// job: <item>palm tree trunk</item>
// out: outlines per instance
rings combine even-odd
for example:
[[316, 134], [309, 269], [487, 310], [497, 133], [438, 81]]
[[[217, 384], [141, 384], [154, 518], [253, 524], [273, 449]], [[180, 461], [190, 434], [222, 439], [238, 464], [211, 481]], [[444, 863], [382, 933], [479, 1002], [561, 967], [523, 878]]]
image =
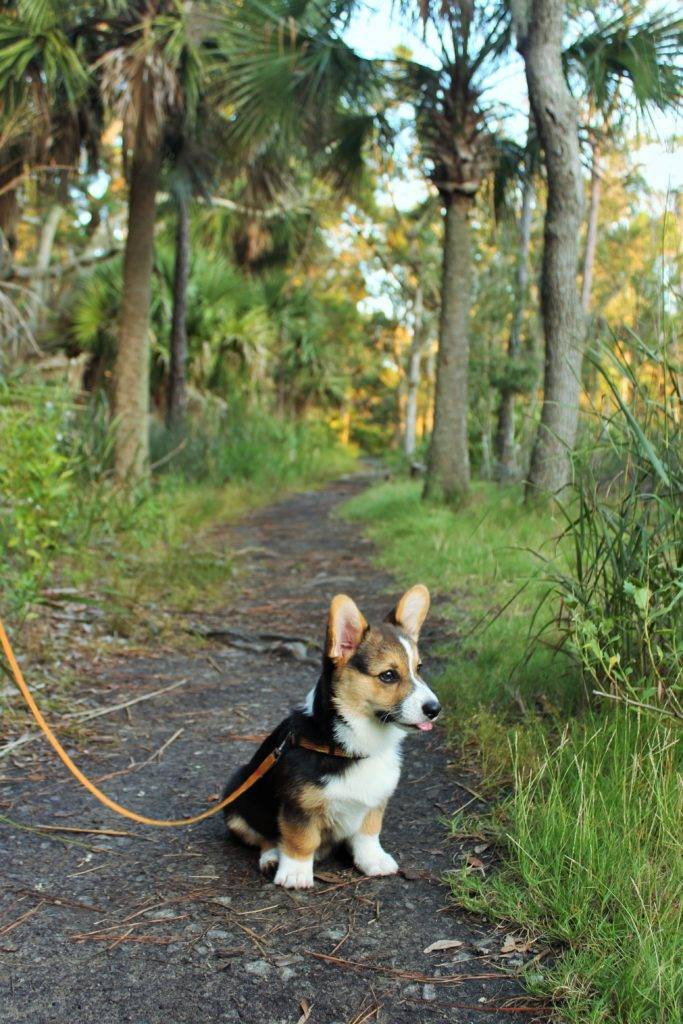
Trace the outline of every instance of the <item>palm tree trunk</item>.
[[115, 382], [114, 397], [116, 418], [115, 475], [118, 483], [135, 484], [144, 474], [148, 460], [149, 358], [149, 323], [154, 242], [155, 204], [160, 168], [159, 144], [149, 141], [143, 120], [140, 116], [137, 128], [131, 169], [128, 208], [128, 231], [124, 255], [123, 289], [118, 351], [115, 366]]
[[568, 89], [563, 71], [561, 49], [564, 9], [564, 0], [530, 0], [527, 4], [515, 4], [514, 11], [518, 29], [518, 47], [524, 59], [530, 100], [544, 153], [548, 180], [548, 197], [544, 229], [544, 245], [541, 290], [541, 306], [545, 340], [544, 394], [540, 424], [533, 448], [526, 497], [536, 492], [557, 493], [569, 484], [571, 473], [571, 456], [578, 425], [581, 369], [585, 331], [577, 284], [578, 242], [582, 214], [583, 186], [579, 156], [576, 105]]
[[415, 450], [418, 405], [423, 339], [423, 327], [424, 308], [422, 287], [418, 284], [415, 296], [413, 334], [408, 354], [408, 385], [406, 407], [406, 419], [404, 439], [404, 450], [407, 457], [411, 458]]
[[[513, 370], [521, 352], [521, 336], [528, 288], [533, 189], [531, 149], [528, 141], [527, 146], [519, 231], [519, 242], [516, 273], [516, 288], [514, 313], [508, 343], [507, 358], [509, 371]], [[495, 457], [495, 478], [500, 482], [509, 482], [517, 478], [518, 470], [515, 449], [515, 389], [510, 385], [502, 387], [494, 445]]]
[[446, 198], [445, 224], [436, 384], [434, 427], [430, 447], [424, 497], [459, 502], [468, 492], [470, 480], [467, 421], [468, 417], [468, 384], [470, 285], [471, 264], [469, 211], [472, 205], [472, 198], [452, 192]]
[[51, 257], [55, 239], [59, 224], [64, 212], [63, 207], [58, 204], [53, 204], [49, 209], [41, 228], [36, 257], [35, 266], [36, 279], [32, 287], [27, 318], [31, 331], [34, 336], [39, 333], [44, 320], [46, 298], [49, 286], [48, 271], [50, 267]]
[[187, 360], [187, 290], [189, 274], [189, 228], [190, 222], [188, 197], [181, 192], [177, 201], [177, 214], [173, 292], [173, 301], [167, 410], [167, 424], [169, 428], [180, 432], [184, 426], [187, 403], [186, 382]]
[[602, 188], [602, 173], [600, 167], [600, 153], [597, 143], [593, 143], [592, 152], [592, 161], [590, 191], [590, 201], [583, 267], [582, 294], [582, 307], [584, 314], [588, 313], [590, 308], [596, 249], [597, 245], [599, 214]]

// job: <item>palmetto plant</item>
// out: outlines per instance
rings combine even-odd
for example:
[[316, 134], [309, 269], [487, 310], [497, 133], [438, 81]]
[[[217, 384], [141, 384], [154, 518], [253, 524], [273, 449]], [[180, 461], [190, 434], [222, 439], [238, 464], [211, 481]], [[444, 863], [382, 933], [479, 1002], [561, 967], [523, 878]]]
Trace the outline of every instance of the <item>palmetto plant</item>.
[[54, 187], [43, 188], [43, 195], [64, 202], [70, 172], [74, 171], [84, 144], [92, 157], [96, 148], [94, 125], [99, 124], [101, 112], [96, 94], [90, 87], [85, 29], [77, 36], [79, 5], [62, 3], [56, 0], [21, 0], [0, 6], [0, 278], [7, 279], [12, 275], [19, 205], [18, 196], [28, 170], [39, 169]]
[[602, 181], [602, 158], [629, 117], [634, 116], [647, 121], [654, 112], [680, 108], [683, 92], [683, 71], [679, 59], [683, 42], [683, 17], [666, 9], [651, 13], [639, 2], [619, 6], [618, 13], [611, 17], [603, 16], [598, 8], [590, 11], [595, 25], [582, 30], [573, 43], [566, 48], [564, 55], [567, 74], [575, 92], [582, 100], [591, 165], [590, 203], [583, 266], [582, 303], [585, 312], [589, 311], [597, 240]]
[[[187, 297], [187, 323], [189, 358], [188, 372], [190, 382], [197, 391], [211, 391], [224, 401], [261, 381], [268, 353], [274, 343], [275, 331], [261, 284], [257, 281], [245, 282], [243, 276], [223, 258], [208, 255], [198, 248], [191, 256]], [[117, 341], [116, 320], [122, 288], [122, 261], [118, 258], [100, 266], [78, 282], [59, 326], [76, 344], [92, 353], [90, 373], [94, 383], [109, 380], [115, 364]], [[174, 253], [172, 244], [165, 242], [156, 246], [150, 305], [150, 331], [152, 340], [151, 391], [157, 403], [161, 405], [169, 364], [170, 328], [174, 286]]]

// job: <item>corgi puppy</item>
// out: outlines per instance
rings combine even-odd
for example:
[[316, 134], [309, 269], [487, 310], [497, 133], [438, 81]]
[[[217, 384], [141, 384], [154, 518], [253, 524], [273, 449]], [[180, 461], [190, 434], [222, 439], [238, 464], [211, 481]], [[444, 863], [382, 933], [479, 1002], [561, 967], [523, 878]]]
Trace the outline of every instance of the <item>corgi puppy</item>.
[[301, 707], [295, 708], [263, 743], [250, 762], [234, 773], [225, 794], [240, 786], [273, 750], [279, 754], [275, 765], [225, 811], [229, 832], [243, 841], [260, 849], [260, 869], [265, 872], [274, 869], [276, 885], [299, 889], [313, 886], [313, 861], [341, 842], [347, 843], [357, 869], [369, 876], [391, 875], [399, 869], [396, 860], [381, 846], [380, 835], [384, 810], [399, 781], [402, 743], [408, 732], [430, 730], [442, 707], [420, 675], [419, 634], [431, 602], [427, 587], [418, 584], [407, 591], [382, 624], [370, 627], [351, 597], [336, 595], [330, 605], [321, 676]]

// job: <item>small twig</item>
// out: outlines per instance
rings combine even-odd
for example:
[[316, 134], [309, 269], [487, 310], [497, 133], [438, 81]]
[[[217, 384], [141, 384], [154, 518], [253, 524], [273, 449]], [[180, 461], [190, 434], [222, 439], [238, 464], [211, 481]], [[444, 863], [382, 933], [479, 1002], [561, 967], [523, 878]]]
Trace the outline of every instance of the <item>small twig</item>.
[[46, 901], [42, 900], [39, 903], [32, 907], [13, 922], [0, 929], [0, 936], [6, 936], [16, 928], [40, 910], [44, 905]]
[[592, 694], [606, 698], [632, 706], [651, 711], [655, 713], [671, 717], [677, 721], [683, 721], [683, 714], [674, 710], [664, 708], [640, 702], [619, 694], [613, 694], [593, 689]]
[[0, 748], [0, 758], [5, 756], [14, 750], [38, 738], [38, 734], [30, 733], [24, 733], [22, 736]]
[[177, 447], [155, 462], [150, 465], [149, 470], [152, 472], [170, 461], [186, 447], [187, 439], [183, 439]]
[[65, 717], [76, 721], [80, 723], [117, 712], [176, 689], [190, 681], [189, 677], [177, 681], [169, 686], [158, 689], [123, 702], [93, 711], [87, 712], [80, 712], [68, 714]]
[[50, 825], [39, 823], [32, 826], [35, 830], [58, 832], [64, 832], [80, 834], [119, 837], [123, 837], [140, 838], [137, 834], [129, 831], [116, 830], [60, 825]]
[[168, 748], [180, 737], [184, 731], [184, 727], [181, 727], [171, 736], [146, 760], [140, 763], [137, 767], [141, 768], [147, 765], [153, 761], [159, 761]]

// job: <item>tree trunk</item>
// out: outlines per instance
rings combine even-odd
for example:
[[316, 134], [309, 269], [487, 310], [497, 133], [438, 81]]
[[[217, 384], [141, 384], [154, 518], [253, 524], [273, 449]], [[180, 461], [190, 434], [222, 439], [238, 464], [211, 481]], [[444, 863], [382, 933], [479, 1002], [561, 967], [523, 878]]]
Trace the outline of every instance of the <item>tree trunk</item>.
[[455, 192], [446, 196], [444, 242], [434, 424], [429, 453], [424, 496], [456, 503], [467, 494], [470, 482], [470, 469], [468, 445], [468, 372], [469, 350], [470, 276], [471, 270], [469, 213], [473, 199]]
[[3, 152], [0, 169], [0, 280], [8, 279], [12, 275], [14, 256], [17, 245], [17, 229], [20, 213], [17, 192], [16, 188], [11, 187], [12, 183], [20, 176], [23, 164], [21, 153], [16, 147], [6, 147]]
[[188, 196], [181, 193], [177, 201], [177, 214], [173, 292], [173, 302], [167, 410], [167, 427], [179, 432], [184, 428], [187, 403], [186, 383], [187, 361], [187, 292], [189, 273], [189, 231], [190, 221]]
[[406, 419], [404, 441], [404, 449], [407, 457], [411, 458], [415, 450], [418, 404], [423, 340], [423, 328], [424, 308], [422, 287], [418, 284], [415, 296], [413, 334], [408, 354], [408, 385], [406, 407]]
[[[511, 374], [521, 352], [521, 336], [528, 289], [530, 241], [531, 235], [533, 187], [533, 163], [529, 139], [525, 157], [525, 169], [519, 230], [519, 242], [516, 275], [515, 304], [507, 351], [508, 368]], [[515, 445], [515, 388], [509, 385], [502, 387], [494, 445], [495, 457], [495, 478], [500, 482], [510, 482], [517, 478], [519, 471], [517, 463]]]
[[545, 340], [544, 395], [540, 425], [534, 444], [527, 487], [527, 498], [536, 491], [557, 494], [569, 483], [571, 474], [571, 455], [577, 431], [580, 393], [580, 379], [585, 329], [577, 286], [578, 240], [581, 225], [583, 190], [579, 153], [576, 105], [565, 82], [561, 52], [564, 0], [531, 0], [526, 4], [515, 4], [513, 9], [518, 33], [518, 47], [524, 59], [530, 100], [544, 153], [548, 180], [548, 197], [544, 229], [544, 245], [541, 287], [541, 307]]
[[50, 207], [42, 225], [38, 245], [35, 264], [36, 277], [31, 290], [28, 313], [27, 317], [31, 332], [34, 336], [39, 333], [44, 320], [46, 298], [50, 284], [48, 273], [56, 234], [64, 211], [61, 205], [55, 204]]
[[154, 242], [155, 204], [160, 168], [159, 143], [150, 141], [141, 116], [137, 128], [130, 177], [128, 209], [128, 230], [124, 255], [123, 289], [118, 351], [115, 366], [115, 410], [116, 416], [115, 475], [118, 483], [135, 484], [144, 474], [148, 460], [149, 358], [149, 323]]
[[597, 143], [593, 143], [589, 211], [584, 257], [582, 289], [582, 307], [584, 314], [588, 314], [590, 308], [596, 249], [597, 245], [599, 212], [602, 188], [602, 173], [600, 167], [600, 153]]

